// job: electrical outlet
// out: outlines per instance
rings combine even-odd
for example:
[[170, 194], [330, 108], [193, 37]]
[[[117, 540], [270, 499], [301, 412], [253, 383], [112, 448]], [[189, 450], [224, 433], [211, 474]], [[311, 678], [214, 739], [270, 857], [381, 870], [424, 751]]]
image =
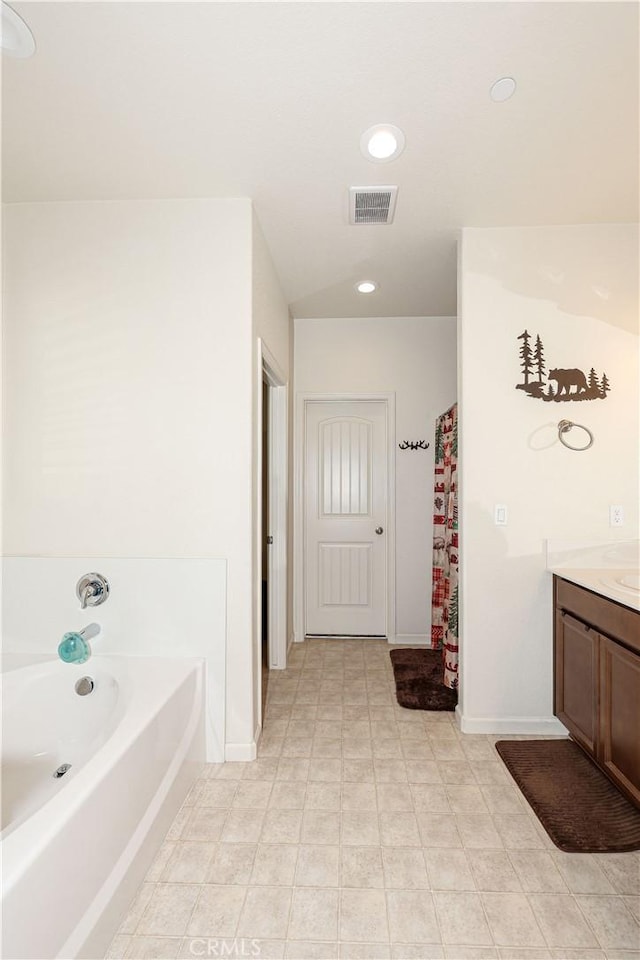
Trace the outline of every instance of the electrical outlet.
[[508, 513], [507, 506], [503, 504], [496, 504], [494, 507], [494, 521], [495, 525], [507, 525], [508, 519]]
[[624, 525], [624, 511], [622, 505], [610, 505], [609, 510], [609, 524], [612, 528]]

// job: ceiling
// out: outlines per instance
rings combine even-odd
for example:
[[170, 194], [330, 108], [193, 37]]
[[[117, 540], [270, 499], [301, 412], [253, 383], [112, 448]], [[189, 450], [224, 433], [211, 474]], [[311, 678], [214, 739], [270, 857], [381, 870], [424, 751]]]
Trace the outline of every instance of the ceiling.
[[[638, 6], [634, 3], [473, 2], [103, 3], [19, 2], [12, 4], [32, 28], [38, 47], [33, 59], [3, 61], [3, 196], [5, 201], [252, 196], [293, 316], [313, 317], [450, 315], [456, 312], [456, 235], [461, 226], [503, 226], [638, 220]], [[369, 184], [398, 184], [396, 219], [392, 225], [349, 226], [346, 189]], [[383, 122], [397, 124], [407, 136], [405, 152], [392, 163], [373, 164], [360, 155], [359, 138], [366, 127]], [[497, 105], [489, 97], [490, 84], [503, 75], [515, 77], [519, 87], [513, 99]], [[377, 280], [380, 289], [369, 297], [356, 294], [353, 283], [364, 278]]]

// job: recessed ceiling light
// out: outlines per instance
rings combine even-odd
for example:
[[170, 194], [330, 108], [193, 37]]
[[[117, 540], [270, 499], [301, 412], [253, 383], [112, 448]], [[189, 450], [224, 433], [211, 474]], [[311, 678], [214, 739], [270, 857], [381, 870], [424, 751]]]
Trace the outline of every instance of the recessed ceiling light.
[[405, 138], [403, 132], [396, 126], [389, 124], [378, 124], [365, 131], [360, 138], [360, 145], [361, 151], [366, 158], [374, 162], [387, 162], [396, 158], [402, 153], [405, 145]]
[[364, 294], [368, 294], [372, 293], [376, 291], [378, 286], [375, 282], [371, 281], [361, 281], [356, 284], [355, 288], [359, 293]]
[[516, 83], [514, 79], [510, 77], [504, 77], [497, 80], [492, 86], [490, 90], [491, 99], [495, 102], [504, 102], [512, 97], [516, 90]]
[[15, 58], [28, 58], [34, 54], [36, 47], [34, 38], [28, 26], [18, 14], [2, 0], [1, 5], [0, 34], [0, 46], [3, 54]]

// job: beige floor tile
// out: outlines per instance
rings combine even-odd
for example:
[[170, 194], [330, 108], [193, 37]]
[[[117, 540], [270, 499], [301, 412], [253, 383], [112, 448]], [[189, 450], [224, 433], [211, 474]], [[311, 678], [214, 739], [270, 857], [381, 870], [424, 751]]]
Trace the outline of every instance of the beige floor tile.
[[511, 784], [511, 778], [503, 763], [499, 761], [485, 762], [479, 762], [471, 760], [469, 762], [477, 782], [480, 784], [492, 785], [493, 784]]
[[371, 739], [373, 735], [372, 732], [372, 726], [368, 719], [351, 719], [343, 721], [340, 736], [345, 739]]
[[276, 780], [281, 781], [305, 781], [308, 779], [309, 765], [310, 760], [302, 758], [280, 758], [277, 769]]
[[279, 844], [259, 843], [257, 848], [250, 880], [251, 885], [268, 885], [273, 886], [280, 885], [289, 886], [293, 884], [298, 853], [298, 846], [294, 844]]
[[156, 883], [144, 882], [138, 890], [125, 916], [121, 922], [118, 932], [120, 934], [135, 934], [138, 924], [150, 901], [156, 888]]
[[315, 759], [340, 759], [342, 756], [342, 741], [338, 739], [315, 738], [312, 745], [312, 751], [311, 756]]
[[545, 851], [537, 850], [510, 850], [509, 856], [525, 892], [552, 892], [567, 893], [568, 889], [551, 855]]
[[125, 935], [117, 934], [111, 942], [105, 954], [104, 960], [122, 960], [125, 956], [127, 948], [133, 938], [129, 935]]
[[401, 742], [399, 738], [393, 738], [381, 740], [372, 740], [372, 748], [374, 758], [381, 759], [402, 759], [405, 755], [402, 751]]
[[[286, 960], [336, 960], [339, 953], [339, 944], [335, 942], [309, 941], [294, 941], [290, 940], [286, 941], [285, 955]], [[256, 960], [262, 960], [259, 956]]]
[[446, 762], [442, 761], [437, 764], [442, 781], [447, 784], [476, 784], [476, 778], [473, 769], [468, 761], [454, 761]]
[[421, 845], [421, 838], [415, 813], [405, 811], [397, 812], [384, 811], [379, 814], [380, 835], [380, 843], [389, 846], [410, 846], [415, 847]]
[[300, 839], [303, 814], [303, 810], [289, 810], [269, 809], [266, 813], [260, 839], [262, 843], [299, 843]]
[[308, 777], [309, 781], [334, 782], [340, 782], [342, 778], [342, 762], [338, 759], [311, 759], [309, 766], [309, 772]]
[[171, 857], [163, 870], [161, 879], [166, 882], [173, 882], [200, 883], [205, 881], [211, 861], [217, 849], [217, 844], [209, 842], [177, 842]]
[[435, 752], [430, 742], [426, 741], [404, 740], [400, 741], [401, 745], [402, 755], [406, 761], [418, 760], [426, 762], [436, 760]]
[[307, 782], [294, 782], [278, 781], [273, 784], [272, 790], [269, 799], [269, 807], [277, 809], [299, 809], [304, 807], [306, 800], [307, 786]]
[[413, 801], [412, 790], [408, 783], [383, 783], [377, 783], [377, 794], [378, 810], [383, 811], [397, 812], [413, 810]]
[[136, 934], [143, 936], [182, 936], [186, 931], [190, 917], [201, 889], [199, 885], [159, 883], [155, 885], [153, 894], [137, 926]]
[[546, 946], [545, 940], [526, 896], [519, 893], [482, 893], [481, 897], [495, 942], [500, 946]]
[[617, 893], [629, 895], [640, 894], [640, 855], [635, 853], [627, 854], [609, 854], [597, 855], [596, 859], [614, 887]]
[[326, 810], [305, 809], [303, 815], [301, 838], [301, 843], [318, 844], [337, 844], [340, 840], [341, 816], [340, 811]]
[[364, 758], [354, 758], [348, 759], [343, 751], [343, 782], [374, 782], [374, 767], [371, 759]]
[[309, 809], [339, 811], [341, 807], [342, 784], [333, 782], [309, 782], [306, 787], [305, 808]]
[[276, 779], [277, 772], [279, 764], [279, 758], [263, 757], [247, 764], [244, 771], [242, 780], [261, 780], [272, 781]]
[[541, 834], [537, 829], [531, 817], [524, 815], [500, 815], [493, 816], [494, 825], [507, 849], [544, 849], [546, 845]]
[[485, 814], [460, 814], [455, 816], [456, 825], [464, 847], [472, 849], [500, 849], [504, 846], [503, 841], [491, 817]]
[[246, 887], [231, 885], [203, 885], [196, 905], [188, 924], [187, 935], [191, 937], [231, 937], [235, 935], [238, 921], [246, 895]]
[[471, 892], [438, 892], [433, 894], [436, 907], [437, 916], [444, 944], [465, 943], [470, 946], [482, 945], [493, 946], [493, 939], [486, 921], [481, 901], [478, 894]]
[[376, 759], [374, 762], [374, 775], [377, 783], [406, 783], [408, 780], [407, 765], [404, 760], [384, 759]]
[[580, 947], [597, 948], [599, 944], [590, 929], [572, 896], [555, 894], [530, 894], [529, 900], [547, 943], [551, 947], [563, 947], [576, 948]]
[[223, 828], [229, 815], [226, 809], [207, 807], [194, 807], [187, 822], [182, 828], [181, 839], [187, 841], [213, 841], [221, 838]]
[[447, 945], [445, 948], [445, 957], [449, 960], [498, 960], [499, 956], [499, 951], [491, 947], [460, 945]]
[[526, 803], [520, 791], [507, 784], [483, 784], [481, 788], [485, 803], [489, 811], [493, 815], [523, 815], [528, 812]]
[[572, 893], [595, 894], [615, 894], [616, 891], [595, 857], [583, 854], [568, 854], [556, 849], [551, 855], [568, 888]]
[[339, 944], [339, 956], [340, 960], [391, 960], [391, 948], [390, 944], [380, 943], [346, 943], [344, 942]]
[[382, 852], [384, 883], [386, 888], [395, 889], [429, 889], [429, 878], [426, 871], [424, 855], [421, 847], [416, 848], [408, 847], [383, 847]]
[[154, 882], [162, 879], [162, 874], [175, 849], [177, 841], [165, 841], [160, 848], [153, 861], [145, 877], [145, 881]]
[[226, 843], [222, 842], [217, 845], [213, 858], [210, 863], [206, 879], [206, 883], [221, 884], [238, 884], [243, 885], [249, 882], [255, 856], [257, 845], [244, 843]]
[[466, 757], [464, 752], [457, 739], [441, 739], [430, 741], [433, 758], [438, 761], [448, 762], [455, 761], [465, 761]]
[[485, 803], [483, 795], [480, 787], [474, 784], [448, 784], [445, 789], [449, 806], [454, 813], [461, 814], [481, 814], [488, 813], [488, 809]]
[[265, 808], [268, 806], [270, 797], [272, 790], [272, 782], [268, 781], [255, 781], [243, 780], [238, 785], [233, 801], [233, 808]]
[[[640, 924], [640, 896], [624, 896], [623, 900], [627, 907]], [[600, 891], [578, 891], [581, 892], [602, 892]]]
[[248, 843], [257, 842], [260, 836], [265, 815], [264, 810], [252, 809], [231, 809], [228, 814], [221, 833], [221, 840], [230, 843], [236, 842], [241, 843]]
[[[554, 949], [549, 949], [549, 954], [552, 960], [605, 960], [606, 956], [604, 951], [597, 949], [587, 949], [573, 950], [564, 948], [560, 950]], [[638, 958], [629, 958], [629, 960], [638, 960]]]
[[349, 811], [376, 811], [377, 805], [376, 789], [374, 784], [368, 783], [353, 783], [349, 782], [342, 785], [342, 809]]
[[289, 723], [286, 732], [286, 738], [307, 739], [309, 740], [318, 735], [316, 731], [316, 721], [312, 720], [292, 719]]
[[331, 739], [341, 739], [343, 735], [342, 721], [335, 719], [331, 720], [318, 720], [315, 724], [314, 736], [318, 738]]
[[362, 738], [345, 737], [342, 742], [343, 744], [343, 758], [346, 760], [355, 760], [370, 759], [373, 755], [372, 741], [368, 739]]
[[425, 890], [388, 890], [386, 894], [390, 936], [392, 942], [397, 943], [438, 942], [440, 938], [440, 931], [437, 920], [431, 893]]
[[275, 939], [286, 938], [292, 893], [291, 888], [283, 887], [256, 886], [248, 889], [238, 924], [237, 937]]
[[233, 801], [238, 786], [238, 782], [233, 780], [228, 780], [216, 779], [204, 781], [203, 785], [198, 798], [197, 805], [207, 807], [230, 807]]
[[319, 939], [336, 940], [338, 935], [338, 889], [312, 888], [297, 887], [293, 892], [288, 936], [290, 940], [306, 940], [310, 941]]
[[337, 887], [339, 882], [339, 846], [325, 845], [300, 845], [295, 877], [295, 886], [324, 887]]
[[502, 960], [549, 960], [552, 956], [551, 952], [547, 949], [541, 947], [537, 948], [515, 947], [500, 948], [497, 953]]
[[131, 938], [125, 953], [121, 954], [119, 960], [166, 960], [178, 960], [182, 942], [182, 937], [155, 937], [137, 936]]
[[454, 819], [451, 814], [435, 814], [418, 811], [416, 815], [422, 844], [425, 848], [442, 846], [447, 847], [461, 846], [461, 839]]
[[363, 846], [378, 844], [381, 840], [376, 812], [372, 811], [361, 813], [357, 811], [343, 810], [341, 814], [341, 832], [340, 836], [342, 844]]
[[502, 850], [476, 849], [467, 848], [466, 853], [478, 890], [485, 892], [521, 892], [522, 887], [508, 854]]
[[358, 942], [389, 942], [389, 932], [385, 896], [383, 890], [350, 888], [340, 890], [340, 908], [339, 935], [341, 941]]
[[384, 884], [381, 848], [377, 846], [366, 847], [356, 846], [342, 846], [340, 853], [340, 886], [345, 887], [370, 888], [382, 888]]
[[307, 738], [293, 737], [287, 737], [284, 741], [281, 754], [283, 758], [307, 758], [311, 756], [312, 745], [312, 741], [311, 737]]
[[445, 814], [451, 810], [448, 799], [445, 785], [441, 783], [410, 783], [410, 789], [412, 798], [416, 811], [429, 813], [436, 812], [440, 814]]
[[[395, 944], [391, 943], [391, 955], [394, 960], [443, 960], [446, 956], [445, 948], [441, 943], [431, 944], [417, 943], [419, 944]], [[460, 956], [455, 959], [460, 960]]]
[[425, 850], [425, 860], [432, 890], [469, 890], [473, 891], [477, 888], [464, 850], [459, 848], [431, 848]]
[[592, 896], [578, 895], [576, 899], [578, 905], [596, 935], [600, 945], [608, 952], [612, 948], [640, 951], [640, 926], [621, 898], [597, 895]]

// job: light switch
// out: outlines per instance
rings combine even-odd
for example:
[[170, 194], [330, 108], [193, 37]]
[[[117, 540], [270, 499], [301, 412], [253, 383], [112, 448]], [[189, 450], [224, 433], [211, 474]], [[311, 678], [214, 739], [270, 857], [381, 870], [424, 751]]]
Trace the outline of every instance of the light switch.
[[508, 519], [508, 515], [507, 506], [503, 504], [496, 504], [494, 508], [494, 521], [495, 525], [507, 525]]

